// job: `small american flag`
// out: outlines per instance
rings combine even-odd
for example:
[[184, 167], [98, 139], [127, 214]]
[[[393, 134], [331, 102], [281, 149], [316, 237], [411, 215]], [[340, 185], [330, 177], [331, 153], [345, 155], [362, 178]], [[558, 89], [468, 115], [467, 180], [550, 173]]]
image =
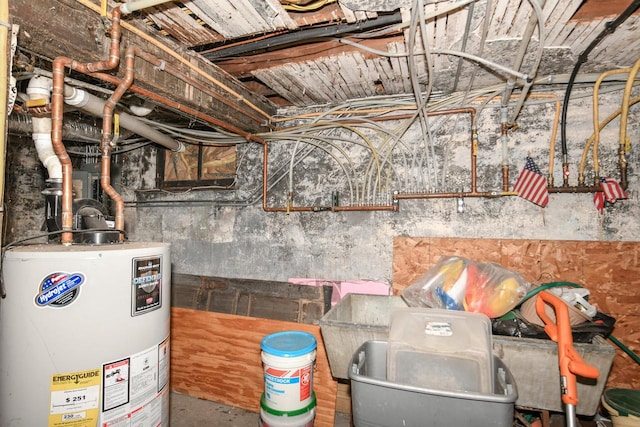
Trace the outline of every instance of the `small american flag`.
[[627, 199], [628, 197], [627, 193], [621, 187], [618, 182], [613, 179], [609, 178], [601, 178], [600, 185], [604, 194], [605, 198], [607, 202], [612, 203], [619, 199]]
[[519, 196], [540, 206], [545, 207], [549, 200], [547, 184], [547, 181], [538, 168], [531, 157], [527, 155], [525, 166], [518, 177], [514, 186], [514, 191], [518, 192]]
[[598, 191], [594, 194], [593, 201], [596, 208], [599, 213], [602, 214], [604, 210], [605, 201], [605, 197], [603, 192]]
[[600, 177], [600, 183], [601, 191], [595, 193], [593, 198], [595, 206], [599, 213], [602, 213], [605, 205], [605, 201], [609, 203], [613, 203], [619, 199], [627, 199], [628, 197], [627, 193], [622, 188], [616, 180], [610, 178]]

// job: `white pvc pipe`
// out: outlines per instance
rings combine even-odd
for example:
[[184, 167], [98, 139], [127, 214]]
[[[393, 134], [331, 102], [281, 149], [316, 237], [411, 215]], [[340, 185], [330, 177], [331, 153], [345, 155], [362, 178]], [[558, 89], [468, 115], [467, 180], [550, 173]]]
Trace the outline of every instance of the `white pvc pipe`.
[[120, 4], [120, 11], [124, 14], [129, 14], [135, 11], [147, 8], [148, 7], [154, 6], [171, 1], [169, 0], [136, 0], [138, 1], [133, 1], [126, 3]]
[[[185, 147], [181, 141], [177, 141], [163, 133], [143, 123], [135, 117], [126, 113], [119, 113], [120, 119], [120, 126], [175, 152], [179, 152], [184, 151]], [[76, 107], [97, 117], [102, 117], [105, 101], [102, 99], [83, 90], [69, 86], [65, 86], [64, 91], [65, 103]]]
[[[51, 136], [52, 122], [50, 117], [32, 117], [32, 123], [33, 131], [32, 136], [39, 159], [46, 168], [50, 179], [62, 179], [62, 166], [53, 148]], [[39, 76], [35, 76], [30, 81], [26, 90], [30, 100], [36, 100], [43, 99], [45, 105], [49, 103], [52, 84], [49, 78]]]

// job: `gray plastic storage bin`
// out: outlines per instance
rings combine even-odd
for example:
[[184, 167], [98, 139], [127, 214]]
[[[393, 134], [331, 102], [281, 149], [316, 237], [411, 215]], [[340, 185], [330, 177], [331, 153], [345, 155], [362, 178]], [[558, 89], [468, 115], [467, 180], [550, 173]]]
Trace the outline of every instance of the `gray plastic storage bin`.
[[494, 393], [455, 392], [423, 388], [387, 381], [387, 341], [367, 341], [357, 350], [353, 356], [349, 374], [351, 381], [352, 413], [355, 427], [453, 427], [457, 426], [490, 427], [512, 427], [514, 417], [514, 404], [517, 398], [517, 390], [512, 375], [499, 358], [494, 357]]
[[348, 379], [349, 366], [354, 353], [363, 343], [369, 340], [386, 340], [388, 336], [391, 309], [408, 307], [400, 296], [394, 296], [359, 294], [348, 294], [329, 311], [325, 314], [319, 322], [332, 374], [335, 378]]

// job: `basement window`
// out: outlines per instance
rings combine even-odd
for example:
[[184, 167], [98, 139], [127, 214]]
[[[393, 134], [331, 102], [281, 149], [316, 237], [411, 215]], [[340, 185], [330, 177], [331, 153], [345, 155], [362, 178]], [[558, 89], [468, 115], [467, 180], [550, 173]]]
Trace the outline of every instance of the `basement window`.
[[188, 144], [183, 152], [177, 153], [165, 149], [158, 151], [158, 167], [157, 174], [158, 188], [165, 189], [185, 189], [202, 188], [231, 189], [236, 179], [236, 146], [209, 146], [201, 144]]

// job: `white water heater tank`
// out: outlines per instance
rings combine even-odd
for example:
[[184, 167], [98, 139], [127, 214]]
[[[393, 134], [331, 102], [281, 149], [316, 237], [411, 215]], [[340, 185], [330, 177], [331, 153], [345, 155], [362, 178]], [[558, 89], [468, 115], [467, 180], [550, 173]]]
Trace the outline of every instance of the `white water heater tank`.
[[6, 297], [0, 301], [0, 427], [64, 427], [167, 426], [169, 418], [170, 246], [162, 243], [124, 243], [99, 245], [32, 245], [6, 250], [3, 265], [3, 272]]

